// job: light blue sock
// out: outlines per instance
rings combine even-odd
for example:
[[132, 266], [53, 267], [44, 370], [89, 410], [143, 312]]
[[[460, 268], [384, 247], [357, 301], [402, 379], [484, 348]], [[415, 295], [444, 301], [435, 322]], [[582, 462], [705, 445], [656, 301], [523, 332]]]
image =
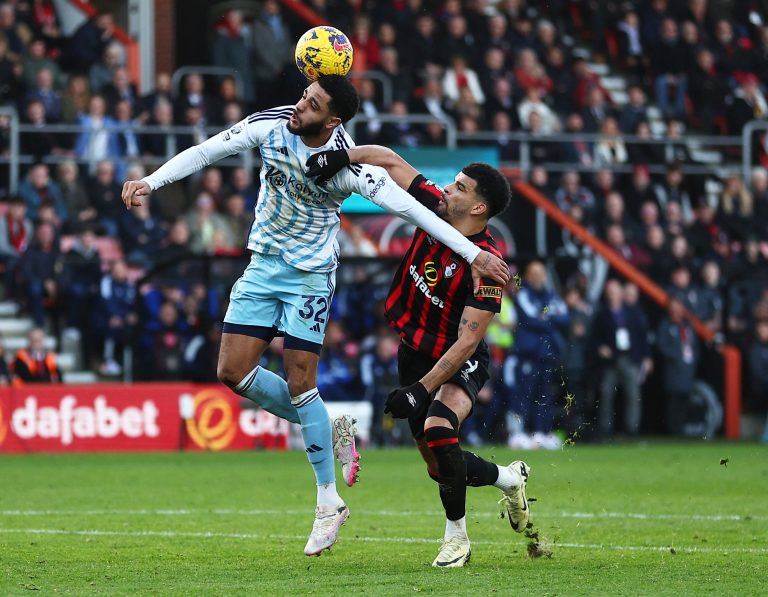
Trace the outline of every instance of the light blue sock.
[[315, 474], [318, 486], [335, 484], [334, 455], [333, 455], [331, 422], [324, 404], [317, 389], [316, 387], [291, 399], [301, 421], [301, 430], [306, 452]]
[[279, 417], [294, 423], [300, 423], [300, 416], [292, 404], [290, 395], [286, 381], [272, 372], [257, 365], [234, 389], [236, 393], [249, 399], [259, 405], [265, 410]]

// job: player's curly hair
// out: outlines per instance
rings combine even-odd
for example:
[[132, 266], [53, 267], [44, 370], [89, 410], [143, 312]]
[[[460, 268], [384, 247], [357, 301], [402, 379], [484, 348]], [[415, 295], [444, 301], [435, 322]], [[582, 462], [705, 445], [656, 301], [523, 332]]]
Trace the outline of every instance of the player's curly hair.
[[329, 104], [330, 111], [341, 119], [342, 123], [345, 123], [355, 116], [359, 110], [360, 102], [359, 96], [355, 88], [347, 77], [339, 75], [322, 75], [318, 78], [318, 82], [325, 92], [330, 96], [331, 100]]
[[473, 162], [462, 168], [462, 173], [476, 181], [476, 193], [481, 196], [488, 206], [488, 219], [501, 213], [508, 207], [511, 196], [511, 189], [507, 178], [497, 169], [486, 163], [478, 162]]

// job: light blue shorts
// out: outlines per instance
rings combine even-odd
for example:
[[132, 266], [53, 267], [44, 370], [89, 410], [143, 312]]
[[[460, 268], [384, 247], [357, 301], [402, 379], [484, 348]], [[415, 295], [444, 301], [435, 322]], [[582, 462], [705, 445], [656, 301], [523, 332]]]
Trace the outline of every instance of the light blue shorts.
[[[286, 348], [290, 338], [322, 346], [335, 286], [335, 272], [321, 273], [307, 272], [286, 264], [282, 257], [252, 253], [250, 263], [232, 288], [230, 295], [230, 302], [224, 319], [225, 331], [263, 337], [263, 333], [256, 333], [258, 328], [272, 329], [286, 334]], [[292, 347], [301, 348], [301, 343], [294, 343]]]

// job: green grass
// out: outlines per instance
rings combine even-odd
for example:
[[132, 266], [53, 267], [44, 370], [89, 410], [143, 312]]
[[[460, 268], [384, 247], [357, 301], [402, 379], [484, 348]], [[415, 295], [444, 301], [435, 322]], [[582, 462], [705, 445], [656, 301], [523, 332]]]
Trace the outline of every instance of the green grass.
[[[533, 469], [528, 490], [538, 530], [551, 542], [552, 558], [529, 559], [525, 540], [499, 518], [494, 488], [468, 488], [468, 526], [473, 545], [472, 565], [458, 570], [431, 569], [444, 525], [435, 484], [427, 478], [415, 450], [371, 451], [364, 454], [362, 483], [342, 492], [352, 512], [333, 551], [318, 558], [307, 558], [301, 553], [313, 518], [314, 495], [311, 472], [303, 453], [266, 453], [21, 456], [0, 458], [0, 594], [22, 595], [38, 589], [44, 594], [99, 595], [367, 594], [634, 595], [756, 595], [768, 592], [768, 448], [754, 445], [677, 443], [604, 447], [577, 446], [556, 452], [531, 452], [524, 456]], [[506, 449], [487, 449], [480, 453], [506, 464], [514, 455]]]

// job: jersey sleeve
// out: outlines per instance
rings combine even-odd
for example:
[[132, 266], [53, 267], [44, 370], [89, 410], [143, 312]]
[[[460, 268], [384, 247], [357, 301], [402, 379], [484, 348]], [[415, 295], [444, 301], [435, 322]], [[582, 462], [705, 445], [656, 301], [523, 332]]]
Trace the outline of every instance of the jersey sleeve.
[[470, 263], [482, 252], [480, 248], [398, 186], [388, 175], [383, 168], [364, 164], [359, 164], [345, 168], [330, 181], [337, 191], [345, 193], [356, 192], [389, 212], [399, 216], [405, 220], [420, 228], [436, 239], [450, 248]]
[[432, 181], [425, 178], [422, 174], [418, 174], [411, 183], [408, 189], [408, 193], [427, 208], [434, 212], [436, 211], [442, 198], [443, 192], [442, 188]]
[[256, 113], [205, 141], [181, 152], [162, 165], [157, 171], [143, 179], [153, 190], [186, 177], [225, 157], [257, 147], [263, 142], [269, 132], [284, 121], [292, 108], [286, 107], [282, 109], [274, 109]]

